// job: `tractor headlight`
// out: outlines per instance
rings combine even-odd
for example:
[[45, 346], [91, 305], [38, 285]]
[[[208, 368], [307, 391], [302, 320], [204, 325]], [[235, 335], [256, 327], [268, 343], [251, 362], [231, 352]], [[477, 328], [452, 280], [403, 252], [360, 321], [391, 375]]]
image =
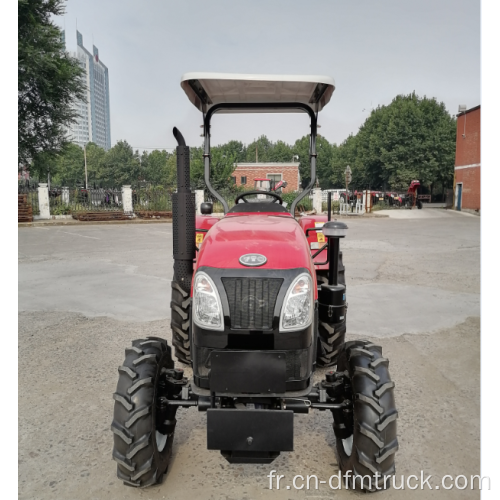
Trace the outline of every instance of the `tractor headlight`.
[[291, 331], [305, 328], [311, 324], [313, 317], [313, 292], [312, 279], [308, 273], [303, 273], [296, 278], [288, 289], [281, 313], [280, 320], [280, 331]]
[[224, 327], [221, 303], [219, 295], [214, 283], [210, 277], [203, 272], [200, 271], [195, 274], [195, 281], [193, 287], [193, 321], [199, 326], [206, 329], [223, 331]]

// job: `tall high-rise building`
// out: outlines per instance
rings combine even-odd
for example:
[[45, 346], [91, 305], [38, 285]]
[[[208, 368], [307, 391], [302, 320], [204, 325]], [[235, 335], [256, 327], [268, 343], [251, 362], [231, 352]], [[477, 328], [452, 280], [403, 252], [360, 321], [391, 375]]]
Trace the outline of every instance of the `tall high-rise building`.
[[70, 54], [77, 59], [85, 72], [83, 77], [86, 87], [86, 100], [76, 102], [74, 106], [78, 114], [77, 120], [70, 128], [69, 134], [72, 141], [83, 147], [90, 141], [107, 150], [111, 147], [110, 124], [109, 81], [108, 67], [100, 60], [98, 48], [94, 46], [92, 54], [84, 47], [82, 34], [76, 30], [77, 40], [77, 52]]

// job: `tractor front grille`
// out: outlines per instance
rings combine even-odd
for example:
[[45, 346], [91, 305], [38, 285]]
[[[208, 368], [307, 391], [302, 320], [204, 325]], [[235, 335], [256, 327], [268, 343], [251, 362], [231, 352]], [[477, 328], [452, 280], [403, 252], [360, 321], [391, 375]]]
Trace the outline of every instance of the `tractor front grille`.
[[222, 277], [222, 282], [225, 289], [229, 305], [231, 322], [231, 329], [264, 330], [271, 330], [272, 326], [275, 306], [278, 293], [283, 282], [282, 278], [230, 278]]

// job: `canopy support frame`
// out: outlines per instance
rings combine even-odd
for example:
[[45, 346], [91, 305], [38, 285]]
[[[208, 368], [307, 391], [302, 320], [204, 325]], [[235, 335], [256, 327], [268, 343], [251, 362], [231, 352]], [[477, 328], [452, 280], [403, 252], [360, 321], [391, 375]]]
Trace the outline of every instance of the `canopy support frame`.
[[299, 201], [309, 194], [316, 180], [316, 159], [317, 115], [311, 107], [302, 103], [293, 102], [289, 103], [220, 103], [213, 106], [205, 113], [203, 113], [204, 141], [204, 177], [205, 183], [210, 193], [221, 202], [225, 214], [230, 210], [226, 201], [213, 187], [210, 182], [210, 166], [211, 162], [210, 147], [210, 124], [212, 116], [218, 111], [231, 110], [251, 111], [257, 109], [276, 109], [287, 110], [294, 109], [305, 112], [309, 115], [311, 121], [310, 148], [309, 154], [311, 171], [310, 169], [311, 178], [308, 185], [293, 202], [290, 211], [294, 217], [296, 207]]

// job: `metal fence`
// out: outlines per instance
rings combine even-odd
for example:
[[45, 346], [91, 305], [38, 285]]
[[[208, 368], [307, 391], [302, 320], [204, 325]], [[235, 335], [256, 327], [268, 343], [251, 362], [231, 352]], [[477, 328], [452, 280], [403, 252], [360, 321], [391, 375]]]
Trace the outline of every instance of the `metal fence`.
[[70, 208], [69, 203], [64, 203], [62, 199], [62, 190], [56, 187], [52, 187], [49, 191], [49, 207], [51, 215], [69, 215], [71, 212]]
[[172, 195], [170, 191], [161, 186], [151, 186], [147, 187], [139, 187], [132, 190], [132, 200], [134, 211], [142, 211], [167, 212], [172, 211]]
[[40, 215], [39, 209], [38, 196], [38, 183], [24, 183], [22, 184], [18, 184], [18, 194], [27, 194], [27, 201], [28, 205], [31, 205], [32, 209], [32, 215]]
[[123, 209], [121, 189], [82, 189], [69, 189], [69, 204], [71, 212], [90, 211], [122, 211]]
[[49, 193], [49, 203], [51, 215], [68, 215], [77, 212], [112, 211], [119, 211], [123, 210], [121, 189], [97, 189], [69, 188], [66, 195], [63, 188], [51, 186]]

